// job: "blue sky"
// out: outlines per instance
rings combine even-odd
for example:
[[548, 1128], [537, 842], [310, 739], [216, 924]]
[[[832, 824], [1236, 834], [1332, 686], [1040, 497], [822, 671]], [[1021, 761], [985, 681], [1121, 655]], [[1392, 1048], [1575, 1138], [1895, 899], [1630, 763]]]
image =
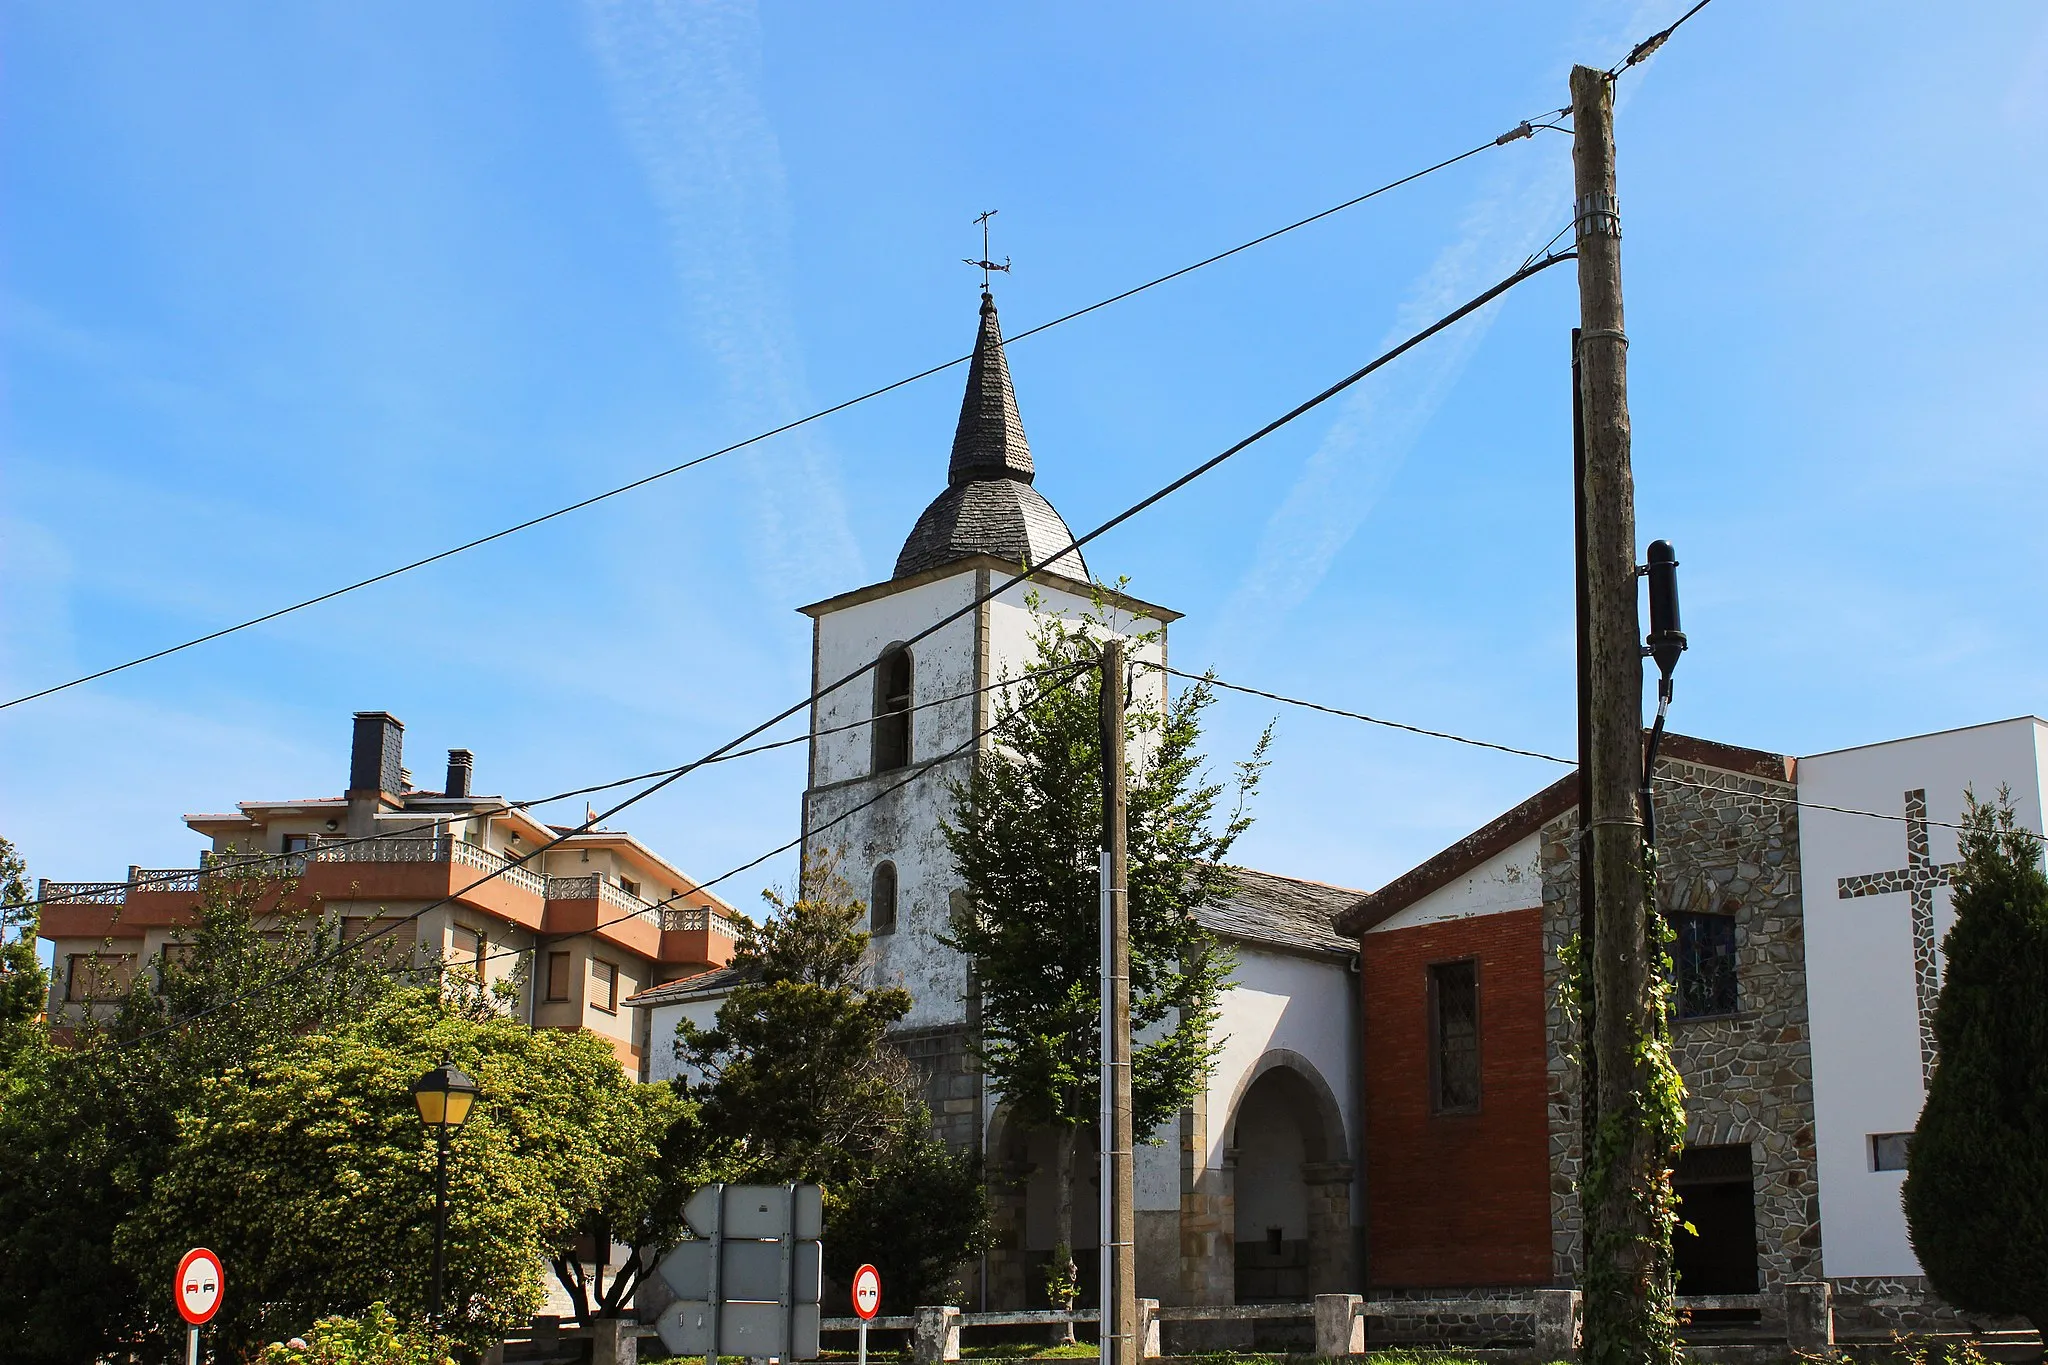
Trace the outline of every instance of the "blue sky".
[[[92, 7], [0, 4], [0, 347], [0, 683], [11, 696], [285, 603], [696, 454], [964, 351], [974, 334], [976, 212], [997, 207], [998, 301], [1011, 333], [1461, 150], [1563, 102], [1571, 61], [1611, 62], [1682, 8], [1674, 3], [863, 6], [647, 3]], [[2048, 708], [2042, 614], [2048, 183], [2048, 16], [2038, 4], [1716, 2], [1624, 83], [1618, 130], [1640, 533], [1677, 542], [1693, 649], [1680, 670], [1675, 729], [1796, 754]], [[93, 878], [194, 860], [181, 813], [339, 790], [353, 709], [398, 713], [424, 783], [449, 745], [475, 749], [481, 789], [527, 796], [690, 758], [804, 694], [810, 657], [799, 604], [878, 579], [942, 477], [961, 376], [955, 371], [621, 499], [318, 609], [0, 715], [0, 824], [42, 876]], [[1562, 753], [1573, 738], [1567, 340], [1577, 298], [1568, 266], [1545, 276], [1100, 543], [1090, 564], [1188, 616], [1173, 629], [1177, 664], [1410, 722]], [[1015, 348], [1010, 358], [1044, 491], [1077, 529], [1095, 524], [1499, 277], [1567, 221], [1568, 140], [1543, 133]], [[1548, 765], [1283, 711], [1261, 821], [1239, 850], [1254, 866], [1373, 887], [1551, 779]], [[702, 877], [793, 836], [804, 766], [796, 749], [692, 775], [621, 821]], [[1215, 755], [1239, 756], [1274, 707], [1226, 697], [1212, 713]], [[743, 905], [785, 865], [725, 888]]]

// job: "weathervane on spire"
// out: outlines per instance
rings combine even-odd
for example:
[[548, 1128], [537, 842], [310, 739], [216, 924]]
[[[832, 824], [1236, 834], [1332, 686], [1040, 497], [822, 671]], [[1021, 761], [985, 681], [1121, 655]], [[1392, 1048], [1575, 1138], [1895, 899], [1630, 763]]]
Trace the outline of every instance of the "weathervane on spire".
[[964, 263], [980, 268], [983, 273], [982, 293], [988, 296], [991, 272], [1009, 272], [1011, 267], [1007, 255], [1003, 263], [995, 263], [990, 259], [989, 220], [999, 211], [991, 209], [983, 212], [973, 221], [981, 227], [984, 240], [983, 259], [962, 258]]

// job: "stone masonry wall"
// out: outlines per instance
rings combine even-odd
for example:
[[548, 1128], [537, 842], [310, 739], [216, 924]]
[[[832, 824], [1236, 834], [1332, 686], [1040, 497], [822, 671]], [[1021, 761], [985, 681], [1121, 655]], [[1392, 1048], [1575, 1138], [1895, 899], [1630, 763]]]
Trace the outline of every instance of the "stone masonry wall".
[[972, 1046], [971, 1024], [901, 1031], [891, 1034], [888, 1041], [907, 1059], [922, 1081], [922, 1098], [932, 1114], [933, 1133], [956, 1149], [979, 1150], [981, 1145], [980, 1116], [981, 1079]]
[[[1687, 1142], [1691, 1145], [1749, 1144], [1755, 1177], [1760, 1289], [1767, 1293], [1787, 1282], [1820, 1278], [1820, 1227], [1796, 807], [1791, 783], [1663, 759], [1655, 795], [1660, 862], [1657, 891], [1663, 911], [1731, 914], [1735, 920], [1739, 1006], [1734, 1014], [1673, 1021], [1674, 1058], [1687, 1087]], [[1579, 929], [1575, 811], [1545, 825], [1541, 845], [1547, 1026], [1549, 1034], [1549, 1127], [1554, 1270], [1559, 1283], [1577, 1283], [1580, 1269], [1580, 1220], [1575, 1189], [1581, 1163], [1578, 1073], [1561, 1003], [1563, 982], [1557, 952]]]

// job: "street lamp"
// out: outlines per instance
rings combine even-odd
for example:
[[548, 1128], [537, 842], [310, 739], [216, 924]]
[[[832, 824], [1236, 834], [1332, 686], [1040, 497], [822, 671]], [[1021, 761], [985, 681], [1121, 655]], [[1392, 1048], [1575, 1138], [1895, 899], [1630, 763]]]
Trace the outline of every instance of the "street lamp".
[[479, 1088], [475, 1080], [455, 1066], [445, 1063], [421, 1077], [411, 1089], [422, 1122], [435, 1132], [437, 1145], [437, 1178], [435, 1229], [432, 1268], [432, 1319], [437, 1331], [443, 1311], [444, 1254], [447, 1196], [447, 1157], [450, 1134], [464, 1125], [471, 1113]]

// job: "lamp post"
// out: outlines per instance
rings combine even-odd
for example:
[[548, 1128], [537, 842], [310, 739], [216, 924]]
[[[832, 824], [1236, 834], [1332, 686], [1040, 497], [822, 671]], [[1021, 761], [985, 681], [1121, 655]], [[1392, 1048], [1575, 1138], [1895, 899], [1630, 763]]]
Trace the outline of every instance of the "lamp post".
[[450, 1135], [464, 1125], [471, 1113], [479, 1088], [475, 1080], [453, 1065], [444, 1063], [423, 1076], [411, 1089], [421, 1120], [436, 1134], [437, 1156], [435, 1229], [432, 1266], [432, 1324], [438, 1332], [443, 1311], [444, 1252], [447, 1198], [447, 1158]]

